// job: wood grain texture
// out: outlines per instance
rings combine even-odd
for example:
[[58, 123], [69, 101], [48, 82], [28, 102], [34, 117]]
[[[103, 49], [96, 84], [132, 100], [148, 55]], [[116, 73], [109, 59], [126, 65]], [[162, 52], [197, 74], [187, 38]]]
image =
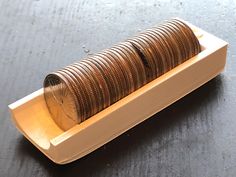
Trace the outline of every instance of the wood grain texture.
[[[205, 1], [201, 0], [197, 2], [181, 1], [165, 1], [157, 2], [153, 0], [146, 2], [140, 0], [128, 1], [116, 1], [50, 0], [40, 0], [36, 1], [28, 0], [0, 0], [0, 7], [0, 96], [0, 176], [18, 177], [79, 176], [141, 176], [185, 176], [202, 177], [213, 176], [235, 176], [236, 170], [236, 87], [236, 53], [234, 49], [236, 45], [235, 37], [236, 33], [236, 3], [231, 1]], [[62, 166], [55, 165], [51, 162], [23, 137], [19, 134], [11, 122], [7, 105], [40, 88], [44, 78], [47, 73], [78, 60], [85, 56], [110, 46], [115, 43], [123, 40], [141, 30], [154, 25], [166, 19], [176, 16], [180, 17], [229, 42], [229, 48], [226, 68], [222, 74], [187, 96], [111, 142], [87, 156], [68, 165]]]

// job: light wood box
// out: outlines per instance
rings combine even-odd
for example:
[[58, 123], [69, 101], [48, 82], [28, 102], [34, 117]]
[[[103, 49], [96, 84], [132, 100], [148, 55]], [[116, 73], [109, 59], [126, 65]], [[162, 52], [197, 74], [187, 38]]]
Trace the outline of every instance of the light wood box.
[[61, 164], [66, 164], [82, 157], [100, 147], [151, 116], [160, 111], [210, 80], [219, 74], [223, 70], [226, 61], [227, 43], [220, 39], [190, 24], [191, 27], [199, 39], [202, 48], [202, 52], [158, 78], [149, 83], [102, 111], [82, 123], [77, 125], [66, 131], [61, 130], [54, 122], [49, 113], [43, 97], [43, 88], [9, 105], [10, 110], [14, 124], [23, 135], [43, 153], [50, 159], [56, 163]]

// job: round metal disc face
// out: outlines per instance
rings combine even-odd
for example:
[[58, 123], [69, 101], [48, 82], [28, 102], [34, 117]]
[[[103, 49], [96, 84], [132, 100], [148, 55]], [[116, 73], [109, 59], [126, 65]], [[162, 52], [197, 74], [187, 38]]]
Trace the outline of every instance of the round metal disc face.
[[78, 120], [78, 112], [77, 114], [78, 105], [76, 105], [75, 97], [71, 92], [66, 84], [61, 78], [56, 75], [52, 74], [50, 74], [45, 78], [44, 85], [44, 96], [48, 109], [54, 120], [61, 128], [65, 130], [71, 127], [76, 124], [81, 122], [81, 120]]

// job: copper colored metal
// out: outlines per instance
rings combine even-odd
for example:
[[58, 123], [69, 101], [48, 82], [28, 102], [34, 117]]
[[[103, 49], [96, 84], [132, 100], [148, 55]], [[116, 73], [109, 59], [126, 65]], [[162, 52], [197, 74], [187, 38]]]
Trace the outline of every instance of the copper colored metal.
[[52, 117], [61, 129], [66, 130], [77, 124], [82, 122], [141, 87], [147, 83], [162, 75], [173, 68], [199, 53], [201, 50], [199, 42], [190, 27], [183, 22], [177, 19], [173, 19], [162, 24], [146, 30], [129, 39], [110, 48], [102, 51], [92, 56], [87, 57], [79, 62], [75, 63], [47, 75], [44, 81], [44, 95], [47, 106]]

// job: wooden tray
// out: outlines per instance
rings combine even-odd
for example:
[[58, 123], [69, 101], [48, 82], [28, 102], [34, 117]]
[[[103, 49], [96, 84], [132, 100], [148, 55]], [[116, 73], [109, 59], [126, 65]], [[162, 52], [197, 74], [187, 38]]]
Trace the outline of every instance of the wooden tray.
[[56, 163], [61, 164], [66, 164], [82, 157], [91, 152], [120, 135], [131, 128], [173, 103], [213, 78], [223, 70], [226, 61], [227, 43], [220, 39], [190, 24], [191, 27], [199, 39], [202, 48], [202, 52], [158, 78], [149, 83], [102, 111], [82, 123], [77, 125], [66, 131], [61, 130], [54, 122], [49, 113], [44, 100], [43, 93], [43, 88], [9, 105], [10, 110], [14, 124], [23, 135], [43, 153], [50, 159]]

